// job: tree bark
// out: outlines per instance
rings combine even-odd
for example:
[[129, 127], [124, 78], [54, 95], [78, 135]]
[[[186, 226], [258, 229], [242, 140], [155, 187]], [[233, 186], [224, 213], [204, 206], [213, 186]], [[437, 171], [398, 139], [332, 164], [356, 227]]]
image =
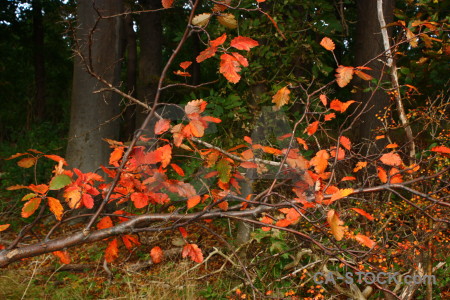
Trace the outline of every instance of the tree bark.
[[119, 80], [121, 51], [120, 43], [121, 29], [121, 18], [117, 17], [111, 18], [99, 18], [100, 16], [105, 17], [122, 12], [122, 0], [96, 0], [92, 1], [79, 1], [77, 7], [77, 25], [76, 36], [79, 55], [75, 57], [69, 138], [67, 153], [67, 159], [71, 166], [79, 168], [84, 172], [91, 171], [100, 165], [107, 163], [110, 150], [108, 144], [102, 141], [103, 138], [115, 139], [119, 133], [119, 123], [112, 119], [119, 113], [119, 97], [111, 92], [93, 93], [105, 87], [86, 71], [87, 68], [113, 84], [117, 85]]
[[[162, 65], [162, 29], [161, 16], [159, 12], [148, 12], [139, 14], [139, 29], [138, 33], [140, 44], [140, 52], [138, 70], [138, 86], [137, 90], [139, 99], [147, 104], [151, 104], [155, 96]], [[161, 0], [140, 0], [139, 2], [144, 10], [153, 10], [161, 7]], [[136, 121], [136, 128], [140, 127], [147, 114], [141, 107], [137, 108]]]
[[[373, 77], [382, 81], [390, 79], [384, 75], [385, 69], [384, 64], [377, 59], [373, 59], [385, 51], [377, 13], [377, 1], [371, 0], [356, 0], [357, 5], [358, 21], [356, 32], [355, 51], [355, 66], [361, 66], [370, 61], [366, 66], [372, 68], [372, 71], [368, 71]], [[356, 134], [359, 140], [373, 140], [373, 130], [382, 125], [379, 119], [377, 119], [376, 114], [385, 110], [384, 108], [389, 105], [390, 98], [386, 92], [379, 88], [375, 91], [363, 92], [364, 89], [375, 86], [371, 82], [362, 80], [357, 77], [356, 82], [359, 88], [356, 97], [363, 104], [359, 107], [363, 107], [367, 104], [365, 111], [361, 116], [360, 122]], [[385, 0], [383, 3], [383, 10], [385, 18], [387, 24], [393, 22], [393, 11], [395, 4], [395, 0]]]

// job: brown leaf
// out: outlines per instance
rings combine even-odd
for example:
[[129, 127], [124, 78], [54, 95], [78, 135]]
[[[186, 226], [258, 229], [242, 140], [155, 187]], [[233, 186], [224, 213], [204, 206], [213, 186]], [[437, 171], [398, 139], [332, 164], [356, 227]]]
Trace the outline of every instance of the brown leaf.
[[197, 15], [192, 19], [192, 25], [196, 26], [203, 27], [207, 25], [211, 17], [211, 14], [209, 13], [205, 13]]
[[340, 241], [343, 237], [345, 232], [344, 221], [340, 220], [338, 215], [334, 210], [330, 210], [327, 214], [327, 219], [328, 223], [330, 226], [332, 233], [336, 239], [336, 240]]
[[217, 21], [218, 19], [219, 23], [228, 28], [233, 29], [237, 28], [238, 24], [236, 19], [234, 15], [229, 13], [225, 13], [227, 14], [221, 14], [218, 16], [217, 17]]
[[33, 166], [36, 163], [37, 159], [38, 158], [32, 157], [27, 157], [22, 159], [17, 162], [17, 165], [23, 168], [29, 168]]
[[347, 67], [340, 65], [336, 70], [337, 74], [336, 75], [335, 74], [337, 83], [341, 88], [346, 86], [352, 79], [353, 78], [354, 68], [352, 67]]

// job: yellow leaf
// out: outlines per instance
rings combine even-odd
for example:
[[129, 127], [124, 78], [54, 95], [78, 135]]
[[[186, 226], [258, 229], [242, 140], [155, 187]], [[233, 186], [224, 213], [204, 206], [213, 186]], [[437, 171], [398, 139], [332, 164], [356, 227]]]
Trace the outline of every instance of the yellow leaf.
[[192, 25], [196, 26], [203, 27], [207, 25], [211, 16], [211, 14], [209, 13], [204, 13], [199, 15], [198, 15], [193, 18], [192, 21]]
[[330, 210], [327, 214], [327, 221], [330, 226], [332, 233], [336, 239], [336, 240], [340, 241], [343, 237], [345, 232], [344, 221], [340, 220], [338, 215], [334, 210]]
[[233, 29], [237, 28], [238, 24], [233, 14], [229, 14], [229, 13], [227, 14], [222, 14], [219, 16], [217, 16], [217, 21], [218, 19], [219, 23], [228, 28]]
[[287, 86], [285, 86], [277, 91], [277, 92], [272, 98], [272, 103], [275, 103], [276, 110], [277, 110], [281, 109], [279, 108], [289, 103], [290, 97], [289, 98], [290, 91]]
[[332, 202], [345, 197], [353, 193], [354, 190], [352, 188], [349, 188], [345, 189], [339, 189], [339, 191], [333, 194], [330, 200]]

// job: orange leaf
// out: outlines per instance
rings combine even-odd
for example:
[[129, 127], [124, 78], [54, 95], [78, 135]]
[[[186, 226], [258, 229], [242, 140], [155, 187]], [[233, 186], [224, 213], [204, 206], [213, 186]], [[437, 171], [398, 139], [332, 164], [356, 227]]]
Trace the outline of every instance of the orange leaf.
[[108, 245], [108, 246], [105, 251], [105, 260], [109, 263], [113, 262], [114, 260], [118, 258], [118, 241], [117, 239], [113, 239]]
[[403, 181], [402, 175], [400, 174], [398, 169], [394, 168], [392, 168], [389, 173], [390, 179], [390, 181], [389, 182], [393, 184], [400, 183], [404, 182]]
[[99, 230], [108, 228], [113, 227], [113, 223], [111, 218], [108, 216], [107, 216], [103, 218], [98, 222], [97, 227]]
[[320, 45], [323, 47], [327, 50], [332, 51], [335, 49], [335, 45], [333, 41], [329, 38], [327, 37], [325, 37], [321, 40]]
[[402, 165], [402, 161], [400, 156], [396, 153], [390, 152], [392, 153], [387, 153], [381, 156], [380, 161], [387, 165], [394, 166], [398, 166]]
[[247, 168], [257, 168], [257, 164], [249, 161], [244, 161], [246, 162], [242, 162], [240, 165], [240, 167]]
[[308, 145], [307, 145], [305, 140], [301, 138], [299, 138], [297, 137], [296, 139], [299, 144], [303, 145], [304, 150], [308, 150]]
[[324, 106], [327, 106], [327, 99], [326, 95], [322, 94], [319, 96], [319, 98], [321, 102]]
[[171, 8], [174, 1], [175, 0], [163, 0], [161, 1], [162, 3], [163, 8], [167, 8], [165, 9]]
[[183, 61], [185, 62], [181, 62], [179, 65], [182, 69], [186, 69], [193, 63], [190, 61]]
[[290, 97], [289, 98], [290, 91], [288, 88], [288, 86], [285, 86], [277, 91], [277, 92], [272, 98], [272, 103], [275, 103], [276, 110], [279, 110], [280, 108], [281, 107], [287, 104], [288, 104]]
[[368, 81], [372, 80], [373, 78], [372, 76], [357, 69], [354, 70], [355, 75], [356, 75], [362, 79]]
[[62, 161], [63, 161], [63, 165], [67, 166], [67, 163], [64, 158], [61, 157], [57, 155], [44, 155], [44, 157], [48, 158], [57, 162]]
[[13, 159], [24, 155], [29, 155], [29, 153], [16, 153], [16, 154], [9, 156], [11, 157], [6, 158], [6, 160], [7, 160]]
[[21, 215], [23, 218], [27, 218], [33, 214], [38, 209], [42, 199], [40, 198], [32, 198], [32, 199], [25, 203], [22, 209], [22, 211]]
[[351, 181], [356, 180], [356, 177], [350, 176], [346, 176], [342, 178], [341, 181]]
[[183, 176], [185, 176], [185, 174], [182, 168], [177, 165], [178, 164], [171, 163], [170, 165], [178, 175]]
[[275, 225], [275, 226], [282, 227], [286, 227], [292, 224], [292, 221], [290, 220], [284, 219], [280, 219], [282, 220], [278, 220]]
[[179, 70], [172, 72], [176, 75], [186, 77], [191, 77], [191, 74], [188, 72], [184, 72], [180, 70]]
[[310, 161], [311, 166], [314, 166], [314, 168], [317, 174], [323, 173], [327, 167], [328, 165], [328, 160], [330, 157], [330, 156], [326, 150], [321, 150], [316, 153], [316, 155]]
[[364, 235], [360, 234], [357, 234], [354, 238], [361, 244], [369, 248], [371, 248], [375, 247], [376, 243], [368, 237]]
[[159, 246], [156, 246], [152, 248], [150, 252], [150, 255], [152, 259], [153, 263], [157, 264], [161, 262], [162, 262], [163, 258], [164, 258], [164, 254], [162, 250]]
[[329, 121], [335, 118], [336, 116], [336, 114], [334, 113], [330, 113], [326, 115], [325, 114], [324, 119], [325, 121]]
[[167, 131], [170, 127], [170, 120], [165, 119], [161, 119], [157, 121], [154, 128], [154, 131], [156, 135], [159, 135]]
[[217, 123], [221, 123], [222, 121], [221, 119], [210, 116], [205, 116], [200, 119], [203, 121]]
[[350, 139], [344, 136], [341, 136], [339, 139], [340, 144], [346, 149], [349, 150], [351, 149], [351, 143]]
[[197, 56], [196, 60], [199, 64], [200, 63], [205, 60], [209, 58], [214, 56], [217, 50], [217, 47], [209, 47], [203, 51]]
[[386, 145], [385, 149], [386, 147], [386, 149], [397, 148], [398, 146], [398, 144], [394, 143]]
[[245, 57], [240, 54], [236, 52], [232, 52], [231, 54], [235, 57], [238, 62], [244, 67], [248, 67], [249, 65], [248, 61]]
[[310, 136], [314, 134], [317, 130], [318, 129], [319, 121], [316, 121], [314, 122], [309, 125], [308, 126], [305, 130], [304, 132], [308, 134]]
[[112, 153], [111, 153], [109, 161], [109, 164], [117, 167], [119, 166], [118, 161], [122, 158], [124, 151], [124, 147], [116, 147]]
[[344, 221], [340, 220], [338, 215], [334, 210], [330, 210], [327, 214], [327, 221], [330, 226], [332, 233], [336, 239], [336, 240], [340, 241], [343, 237], [345, 232]]
[[228, 201], [223, 201], [217, 204], [217, 205], [221, 210], [226, 211], [228, 210], [228, 205], [229, 207]]
[[195, 244], [186, 244], [183, 248], [182, 253], [182, 257], [184, 258], [188, 256], [195, 262], [200, 263], [204, 262], [203, 261], [203, 255], [201, 249]]
[[39, 194], [45, 194], [48, 190], [49, 189], [48, 185], [43, 184], [37, 185], [31, 184], [27, 187], [31, 190]]
[[340, 88], [344, 87], [350, 82], [353, 77], [354, 68], [352, 67], [347, 67], [340, 65], [336, 70], [337, 74], [335, 75], [336, 77], [336, 81]]
[[223, 34], [219, 37], [214, 40], [210, 41], [210, 46], [213, 47], [217, 47], [224, 43], [227, 37], [226, 33]]
[[157, 151], [161, 153], [161, 159], [162, 167], [165, 168], [169, 165], [170, 162], [172, 157], [172, 147], [168, 144], [166, 145], [161, 147], [156, 150]]
[[330, 153], [331, 156], [333, 157], [337, 157], [337, 160], [343, 160], [345, 157], [345, 150], [343, 148], [339, 147], [338, 151], [337, 149], [337, 152], [335, 147], [332, 147]]
[[239, 50], [244, 50], [248, 51], [252, 48], [259, 45], [260, 44], [256, 41], [250, 38], [241, 36], [238, 36], [232, 40], [230, 45], [235, 48]]
[[345, 189], [339, 189], [339, 191], [333, 194], [330, 200], [332, 202], [345, 197], [353, 193], [354, 190], [352, 188], [349, 188]]
[[387, 174], [385, 170], [381, 167], [377, 167], [378, 172], [378, 176], [382, 183], [387, 183]]
[[57, 220], [61, 220], [62, 216], [62, 215], [64, 211], [63, 207], [58, 199], [51, 197], [47, 197], [48, 203], [50, 210], [55, 216]]
[[37, 159], [38, 158], [32, 157], [26, 157], [28, 158], [24, 158], [17, 162], [17, 165], [23, 168], [29, 168], [33, 166], [36, 163]]
[[385, 138], [385, 135], [378, 135], [380, 136], [376, 136], [375, 139], [376, 140], [382, 139]]
[[10, 224], [2, 224], [4, 225], [0, 225], [0, 232], [5, 230], [10, 227]]
[[365, 211], [361, 209], [357, 208], [352, 208], [352, 210], [353, 210], [359, 214], [365, 217], [371, 221], [375, 220], [374, 219], [374, 217]]
[[192, 197], [187, 200], [187, 208], [189, 209], [195, 207], [199, 202], [200, 204], [201, 197], [197, 195], [193, 197]]
[[238, 73], [241, 70], [239, 61], [234, 57], [228, 54], [222, 54], [221, 57], [219, 72], [223, 74], [226, 79], [232, 83], [238, 83], [241, 77]]
[[342, 102], [337, 99], [333, 99], [330, 104], [330, 108], [334, 110], [342, 113], [346, 111], [351, 104], [357, 102], [353, 100], [350, 100], [346, 102]]
[[366, 167], [368, 163], [364, 161], [365, 162], [358, 162], [353, 170], [353, 172], [357, 172], [363, 168], [365, 168]]
[[66, 251], [55, 251], [51, 253], [53, 254], [61, 260], [59, 261], [63, 264], [70, 264], [71, 260], [71, 259], [68, 252]]
[[[267, 216], [265, 216], [259, 221], [266, 224], [273, 224], [273, 220], [269, 217]], [[264, 231], [269, 231], [272, 229], [269, 227], [262, 227], [261, 229]]]
[[188, 237], [188, 233], [184, 227], [180, 227], [178, 228], [180, 233], [181, 233], [182, 237], [186, 239]]
[[63, 196], [71, 209], [75, 209], [80, 207], [81, 205], [81, 193], [78, 187], [70, 187], [66, 189], [63, 195]]
[[189, 101], [185, 107], [185, 111], [187, 115], [189, 115], [195, 113], [202, 113], [205, 109], [207, 105], [207, 102], [201, 99], [199, 99], [195, 100]]
[[82, 195], [82, 202], [86, 208], [91, 209], [94, 207], [94, 201], [93, 197], [90, 194], [84, 193]]

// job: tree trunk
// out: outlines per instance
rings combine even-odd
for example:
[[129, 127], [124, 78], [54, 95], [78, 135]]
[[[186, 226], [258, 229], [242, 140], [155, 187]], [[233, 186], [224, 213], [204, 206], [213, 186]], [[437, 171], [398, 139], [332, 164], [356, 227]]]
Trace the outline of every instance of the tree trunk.
[[34, 66], [35, 88], [35, 93], [33, 105], [33, 112], [32, 116], [35, 121], [41, 120], [44, 118], [46, 101], [45, 96], [45, 68], [44, 45], [44, 32], [42, 12], [42, 0], [33, 0], [32, 3], [33, 25], [33, 50]]
[[93, 93], [104, 87], [98, 80], [91, 76], [85, 69], [88, 68], [115, 86], [118, 82], [120, 71], [120, 60], [122, 56], [120, 52], [121, 21], [120, 17], [101, 19], [95, 27], [99, 15], [108, 16], [122, 12], [122, 0], [95, 0], [93, 1], [79, 1], [77, 7], [77, 25], [76, 36], [79, 46], [76, 50], [83, 56], [84, 60], [77, 55], [75, 59], [71, 109], [69, 139], [67, 151], [67, 159], [71, 166], [76, 167], [85, 172], [93, 170], [101, 164], [107, 164], [110, 150], [108, 144], [102, 141], [103, 138], [115, 139], [119, 133], [119, 123], [112, 119], [119, 113], [119, 97], [111, 92]]
[[[139, 31], [140, 51], [138, 71], [138, 86], [137, 90], [139, 99], [144, 102], [150, 104], [152, 103], [155, 96], [158, 82], [161, 70], [162, 60], [162, 30], [161, 17], [159, 12], [149, 12], [139, 14]], [[139, 2], [144, 10], [156, 9], [161, 7], [161, 0], [140, 0]], [[146, 116], [146, 112], [142, 108], [138, 107], [136, 117], [136, 127], [139, 128]], [[147, 135], [152, 133], [148, 132]]]
[[[355, 52], [355, 66], [361, 66], [372, 60], [367, 66], [374, 70], [368, 71], [373, 77], [382, 81], [389, 80], [389, 78], [382, 74], [386, 72], [384, 64], [375, 58], [379, 55], [384, 52], [383, 42], [377, 12], [377, 1], [369, 0], [357, 0], [358, 23], [356, 31]], [[374, 92], [363, 92], [364, 89], [375, 86], [370, 82], [356, 78], [356, 83], [359, 88], [355, 98], [362, 103], [361, 107], [367, 106], [364, 113], [362, 114], [356, 134], [360, 140], [373, 140], [373, 130], [383, 124], [377, 119], [376, 114], [385, 111], [385, 107], [389, 105], [390, 98], [386, 92], [379, 88]], [[383, 7], [384, 14], [387, 24], [393, 22], [393, 11], [395, 4], [395, 0], [383, 0]]]

